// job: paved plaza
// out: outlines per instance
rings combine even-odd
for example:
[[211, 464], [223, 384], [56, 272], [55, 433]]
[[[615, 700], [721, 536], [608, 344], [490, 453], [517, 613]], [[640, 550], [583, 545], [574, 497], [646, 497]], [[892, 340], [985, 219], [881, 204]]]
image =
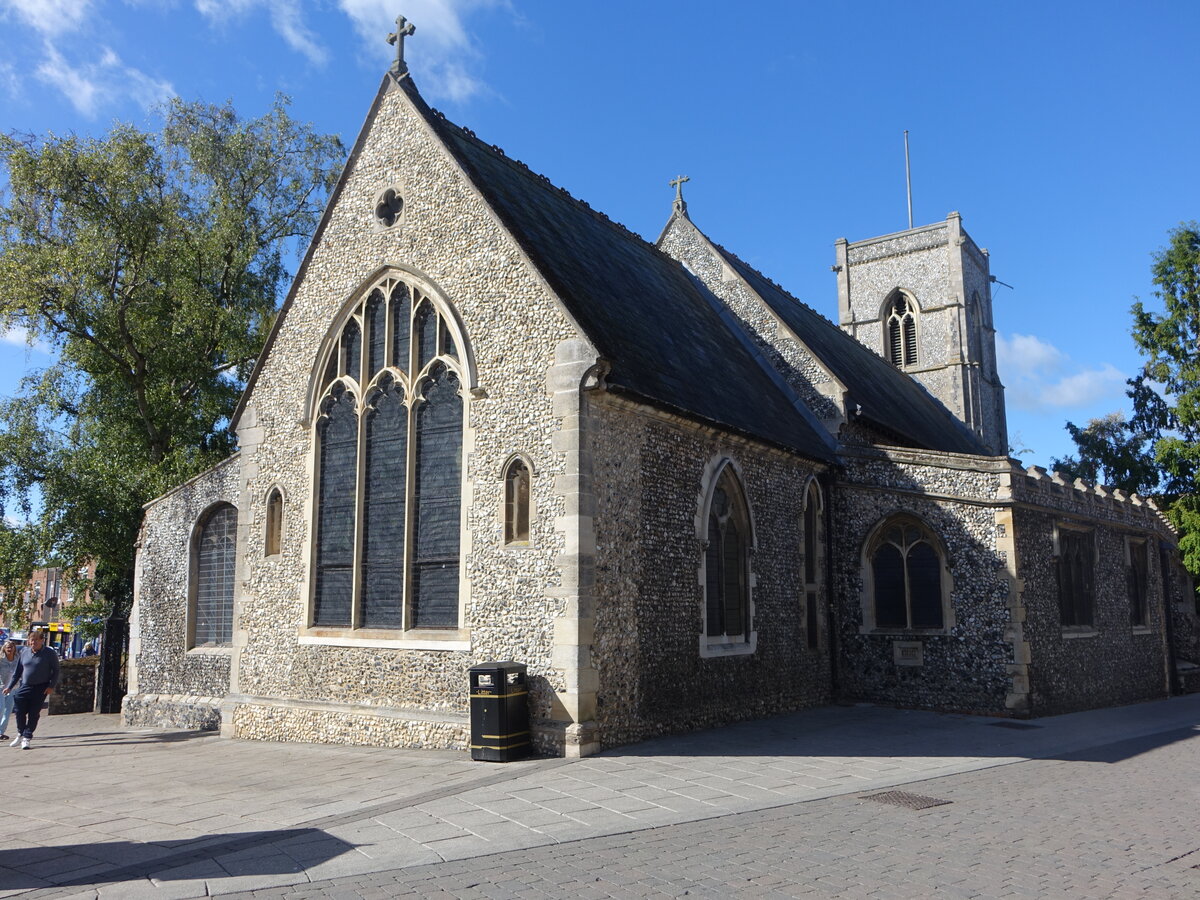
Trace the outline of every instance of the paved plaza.
[[1200, 694], [1165, 701], [1023, 722], [869, 707], [832, 707], [635, 745], [583, 760], [540, 759], [504, 764], [473, 763], [465, 753], [228, 741], [206, 733], [122, 730], [116, 716], [61, 716], [44, 719], [31, 751], [0, 748], [9, 814], [0, 820], [0, 897], [331, 897], [452, 896], [458, 897], [823, 896], [870, 897], [1191, 897], [1200, 893], [1197, 764], [1200, 760]]

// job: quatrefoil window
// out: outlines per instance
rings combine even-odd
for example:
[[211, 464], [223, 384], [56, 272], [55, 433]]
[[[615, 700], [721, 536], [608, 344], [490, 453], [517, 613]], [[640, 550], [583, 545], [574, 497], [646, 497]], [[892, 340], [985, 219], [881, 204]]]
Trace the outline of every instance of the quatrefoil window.
[[402, 197], [392, 188], [388, 188], [380, 195], [375, 208], [375, 215], [378, 222], [385, 227], [391, 227], [398, 222], [404, 205]]

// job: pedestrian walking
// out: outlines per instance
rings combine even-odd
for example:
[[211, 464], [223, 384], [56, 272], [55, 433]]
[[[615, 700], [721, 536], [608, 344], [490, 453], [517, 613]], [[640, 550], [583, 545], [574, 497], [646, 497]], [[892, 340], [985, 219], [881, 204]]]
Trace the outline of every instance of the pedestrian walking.
[[[0, 685], [6, 686], [16, 670], [17, 661], [16, 644], [11, 640], [5, 640], [0, 648]], [[8, 740], [7, 728], [13, 708], [15, 698], [6, 691], [0, 694], [0, 741]]]
[[10, 746], [20, 745], [21, 749], [30, 749], [30, 743], [40, 718], [42, 707], [58, 683], [60, 667], [57, 652], [45, 646], [45, 632], [37, 628], [29, 633], [27, 646], [18, 653], [15, 670], [3, 690], [4, 695], [12, 694], [14, 701], [13, 705], [18, 733], [10, 742]]

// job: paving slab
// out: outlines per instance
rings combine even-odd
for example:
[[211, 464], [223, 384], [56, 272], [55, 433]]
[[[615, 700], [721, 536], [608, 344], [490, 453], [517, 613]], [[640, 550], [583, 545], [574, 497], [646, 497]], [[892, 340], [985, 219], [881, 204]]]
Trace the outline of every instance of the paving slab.
[[[0, 895], [113, 895], [125, 883], [139, 892], [173, 890], [184, 896], [240, 890], [298, 889], [309, 880], [416, 867], [442, 859], [491, 858], [500, 849], [513, 852], [706, 821], [967, 773], [995, 771], [1030, 760], [1102, 761], [1116, 738], [1147, 738], [1154, 747], [1195, 737], [1200, 721], [1200, 694], [1172, 700], [1036, 720], [1027, 730], [997, 727], [996, 720], [872, 707], [831, 707], [620, 748], [583, 760], [531, 760], [501, 765], [473, 763], [461, 752], [242, 742], [172, 731], [122, 730], [114, 716], [53, 716], [42, 720], [37, 752], [0, 757], [9, 785], [42, 777], [48, 763], [73, 773], [69, 800], [38, 810], [35, 834], [0, 828]], [[77, 874], [82, 846], [123, 845], [127, 851], [102, 858], [116, 884], [82, 885]], [[1092, 865], [1126, 871], [1102, 836], [1092, 845], [1070, 837], [1059, 851]], [[15, 894], [3, 876], [34, 858], [71, 878], [58, 888], [23, 873]], [[993, 829], [993, 839], [1016, 860], [1044, 848], [1036, 842], [1004, 843], [1012, 834]], [[1200, 852], [1193, 842], [1156, 831], [1157, 846], [1176, 844], [1180, 853]], [[966, 862], [948, 874], [947, 886], [972, 882]], [[911, 844], [901, 828], [895, 844], [927, 857], [930, 848]], [[728, 884], [698, 882], [693, 888], [728, 890]], [[1013, 890], [1035, 887], [1032, 882], [1012, 881]], [[941, 806], [926, 814], [952, 816]], [[877, 804], [876, 815], [895, 815]]]

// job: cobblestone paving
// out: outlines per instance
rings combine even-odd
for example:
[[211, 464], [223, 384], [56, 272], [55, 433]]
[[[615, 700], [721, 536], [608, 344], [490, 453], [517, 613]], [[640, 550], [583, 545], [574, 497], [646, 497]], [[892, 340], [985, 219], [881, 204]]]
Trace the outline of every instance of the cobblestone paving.
[[921, 811], [879, 803], [867, 792], [560, 845], [226, 896], [252, 898], [379, 898], [404, 896], [478, 898], [539, 897], [762, 897], [835, 896], [851, 898], [1186, 898], [1200, 895], [1200, 835], [1195, 823], [1200, 793], [1196, 776], [1200, 755], [1200, 734], [1191, 727], [1116, 743], [1056, 759], [1032, 760], [905, 785], [906, 791], [951, 802]]

